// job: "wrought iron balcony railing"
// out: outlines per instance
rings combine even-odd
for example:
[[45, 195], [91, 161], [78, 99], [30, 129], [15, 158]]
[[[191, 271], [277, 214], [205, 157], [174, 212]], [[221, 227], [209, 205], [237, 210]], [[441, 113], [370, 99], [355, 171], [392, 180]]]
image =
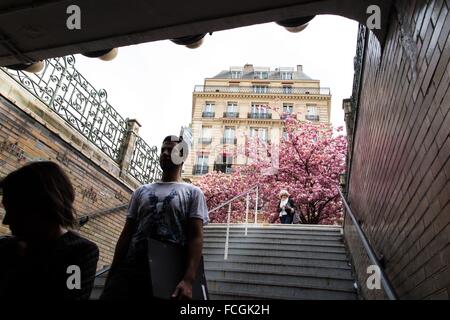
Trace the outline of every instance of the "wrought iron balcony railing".
[[224, 118], [237, 118], [239, 117], [239, 113], [237, 112], [224, 112], [223, 115]]
[[199, 138], [198, 140], [200, 144], [210, 144], [212, 143], [212, 139], [211, 137], [209, 138]]
[[252, 112], [248, 113], [248, 118], [255, 119], [272, 119], [272, 114], [270, 113], [255, 113]]
[[208, 166], [202, 165], [194, 165], [193, 168], [193, 175], [200, 175], [207, 174], [208, 172]]
[[227, 174], [231, 174], [233, 172], [233, 168], [232, 168], [231, 164], [216, 164], [218, 163], [214, 164], [214, 171], [222, 172]]
[[225, 138], [225, 137], [221, 139], [221, 143], [224, 144], [237, 144], [237, 138]]
[[[284, 87], [267, 87], [266, 90], [262, 90], [265, 92], [260, 92], [257, 94], [278, 94], [297, 95], [295, 94], [306, 95], [310, 94], [313, 95], [330, 95], [330, 88], [325, 87], [315, 88], [298, 87], [294, 87], [287, 89]], [[224, 86], [196, 85], [193, 92], [214, 93], [244, 93], [255, 94], [255, 90], [253, 86]]]
[[305, 115], [305, 119], [307, 120], [314, 121], [319, 121], [319, 115]]
[[203, 113], [202, 111], [202, 117], [205, 118], [214, 118], [215, 116], [215, 112], [208, 112], [204, 111]]
[[288, 113], [284, 113], [280, 115], [280, 119], [284, 120], [290, 118], [297, 119], [297, 114]]
[[[38, 73], [30, 73], [4, 68], [0, 68], [4, 72], [64, 120], [70, 126], [90, 141], [110, 158], [118, 164], [121, 160], [124, 144], [128, 133], [128, 125], [126, 120], [108, 103], [106, 90], [97, 89], [90, 84], [87, 79], [83, 77], [75, 67], [75, 58], [71, 56], [46, 59], [44, 69]], [[159, 158], [156, 152], [156, 147], [151, 147], [142, 139], [138, 136], [135, 143], [132, 159], [129, 165], [128, 172], [136, 178], [141, 183], [153, 182], [161, 176], [161, 171], [159, 167]]]

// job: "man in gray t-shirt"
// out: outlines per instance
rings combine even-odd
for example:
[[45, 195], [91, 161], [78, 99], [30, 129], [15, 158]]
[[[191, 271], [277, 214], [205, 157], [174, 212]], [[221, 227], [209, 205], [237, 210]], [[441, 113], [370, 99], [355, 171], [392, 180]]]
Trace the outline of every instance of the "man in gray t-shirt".
[[181, 137], [169, 136], [164, 139], [161, 150], [160, 163], [163, 173], [161, 182], [144, 185], [134, 191], [128, 210], [126, 222], [118, 242], [110, 272], [101, 299], [127, 299], [151, 297], [151, 290], [149, 286], [148, 264], [146, 246], [148, 237], [149, 238], [182, 246], [187, 248], [187, 269], [183, 278], [174, 290], [172, 298], [177, 299], [192, 299], [192, 287], [202, 255], [203, 237], [203, 225], [208, 223], [208, 212], [203, 192], [196, 186], [181, 182], [181, 170], [187, 151], [183, 146]]

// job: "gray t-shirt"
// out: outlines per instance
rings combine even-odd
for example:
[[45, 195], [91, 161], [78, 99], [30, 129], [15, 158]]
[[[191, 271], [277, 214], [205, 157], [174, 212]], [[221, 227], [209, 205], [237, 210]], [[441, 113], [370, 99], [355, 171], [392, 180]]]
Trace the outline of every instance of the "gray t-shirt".
[[197, 218], [202, 220], [203, 224], [207, 224], [209, 220], [206, 202], [203, 192], [197, 187], [191, 184], [175, 182], [157, 182], [150, 184], [144, 185], [135, 190], [132, 196], [128, 210], [127, 219], [133, 219], [137, 221], [137, 228], [132, 238], [128, 252], [128, 257], [132, 259], [138, 249], [140, 243], [148, 238], [171, 242], [183, 246], [186, 244], [186, 230], [188, 218]]

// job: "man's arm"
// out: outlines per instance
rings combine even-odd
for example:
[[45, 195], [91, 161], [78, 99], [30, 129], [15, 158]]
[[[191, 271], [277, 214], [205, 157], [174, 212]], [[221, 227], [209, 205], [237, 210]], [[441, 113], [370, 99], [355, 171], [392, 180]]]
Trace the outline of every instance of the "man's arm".
[[129, 245], [135, 230], [136, 226], [136, 221], [133, 219], [126, 219], [125, 225], [120, 236], [116, 246], [113, 261], [111, 267], [112, 271], [123, 261], [127, 253]]
[[196, 277], [202, 254], [203, 238], [203, 220], [196, 218], [192, 218], [188, 220], [187, 229], [187, 245], [188, 249], [187, 258], [187, 269], [183, 278], [181, 282], [177, 286], [171, 298], [184, 299], [192, 299], [192, 285]]

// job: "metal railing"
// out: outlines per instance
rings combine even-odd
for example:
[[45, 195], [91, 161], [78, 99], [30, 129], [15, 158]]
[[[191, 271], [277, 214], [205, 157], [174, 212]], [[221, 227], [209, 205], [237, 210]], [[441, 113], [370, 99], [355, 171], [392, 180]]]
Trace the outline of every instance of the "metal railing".
[[237, 144], [237, 138], [227, 138], [225, 137], [221, 139], [221, 143], [224, 144]]
[[205, 118], [214, 118], [215, 116], [215, 112], [209, 112], [206, 111], [202, 112], [202, 117]]
[[144, 184], [153, 182], [159, 179], [162, 175], [162, 170], [159, 164], [159, 158], [156, 146], [152, 147], [145, 142], [141, 137], [137, 136], [136, 135], [136, 139], [133, 153], [128, 170], [129, 175], [130, 174], [140, 182]]
[[[85, 79], [75, 67], [75, 58], [71, 56], [46, 59], [44, 69], [38, 73], [31, 73], [4, 68], [0, 68], [4, 72], [63, 119], [66, 123], [90, 141], [116, 163], [120, 164], [125, 141], [128, 134], [128, 122], [107, 102], [107, 92], [103, 89], [97, 89]], [[156, 147], [151, 147], [141, 138], [137, 136], [132, 160], [129, 166], [129, 173], [141, 183], [153, 182], [161, 176], [161, 171], [159, 167], [159, 158], [156, 152]]]
[[377, 266], [380, 272], [381, 283], [385, 292], [387, 296], [390, 300], [396, 300], [398, 299], [397, 295], [385, 273], [378, 258], [377, 257], [365, 234], [356, 218], [348, 204], [340, 188], [338, 187], [338, 191], [345, 208], [351, 219], [355, 227], [357, 233], [363, 245], [363, 246], [367, 253], [372, 264]]
[[209, 169], [209, 167], [205, 165], [194, 165], [193, 168], [193, 175], [200, 175], [207, 174]]
[[263, 113], [252, 112], [248, 113], [248, 118], [255, 119], [272, 119], [272, 114], [270, 113]]
[[[315, 95], [330, 95], [330, 88], [324, 87], [317, 88], [297, 87], [293, 87], [288, 90], [284, 87], [268, 87], [262, 92], [258, 92], [257, 94], [278, 94], [291, 95], [295, 94], [308, 95], [308, 94]], [[256, 94], [255, 93], [255, 88], [252, 86], [222, 86], [196, 85], [194, 88], [194, 92], [207, 93], [243, 93]]]
[[90, 220], [94, 218], [112, 213], [125, 209], [128, 207], [128, 201], [127, 203], [121, 204], [117, 206], [110, 208], [94, 212], [94, 213], [88, 214], [81, 216], [78, 220], [80, 228]]
[[229, 231], [230, 227], [231, 207], [232, 202], [246, 196], [246, 200], [245, 223], [245, 236], [249, 235], [248, 234], [248, 218], [249, 212], [250, 194], [254, 192], [256, 193], [255, 201], [254, 220], [254, 224], [257, 225], [258, 203], [259, 185], [255, 185], [248, 190], [244, 192], [239, 194], [216, 207], [210, 210], [209, 210], [208, 214], [218, 210], [228, 205], [227, 223], [226, 236], [224, 252], [224, 260], [227, 260], [228, 256], [229, 242]]
[[122, 143], [127, 131], [127, 121], [107, 102], [107, 92], [102, 89], [95, 89], [79, 72], [75, 67], [75, 59], [72, 55], [45, 60], [44, 70], [38, 73], [31, 73], [4, 68], [2, 70], [57, 114], [70, 126], [80, 133], [115, 161], [119, 160]]
[[319, 121], [320, 117], [319, 119], [319, 115], [305, 115], [305, 119], [307, 120], [314, 121]]
[[239, 112], [224, 112], [223, 115], [224, 118], [239, 118]]
[[198, 141], [200, 144], [210, 144], [212, 143], [212, 139], [211, 137], [209, 138], [199, 138]]

